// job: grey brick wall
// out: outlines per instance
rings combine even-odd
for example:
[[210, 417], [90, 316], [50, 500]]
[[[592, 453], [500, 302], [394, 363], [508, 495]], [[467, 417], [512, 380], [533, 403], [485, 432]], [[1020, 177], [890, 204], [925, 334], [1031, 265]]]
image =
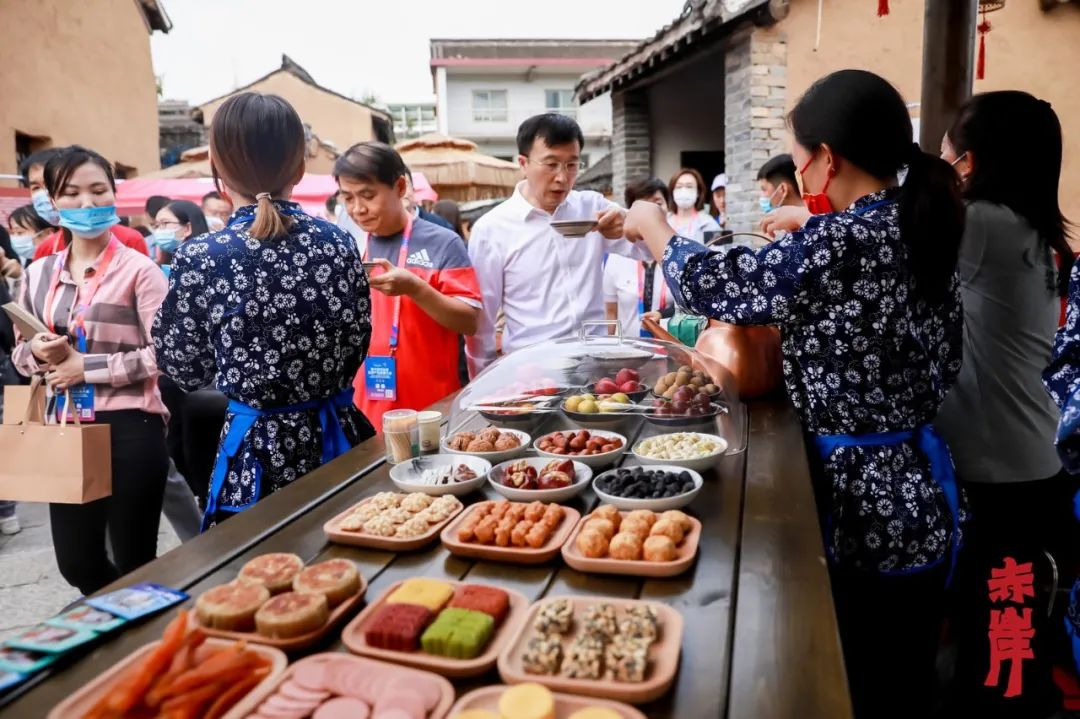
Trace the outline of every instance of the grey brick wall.
[[754, 231], [761, 216], [758, 206], [757, 171], [771, 156], [787, 151], [784, 114], [787, 89], [786, 66], [787, 49], [785, 40], [774, 32], [760, 28], [749, 28], [732, 36], [725, 57], [725, 167], [729, 182], [726, 195], [728, 216], [728, 228], [737, 231]]
[[644, 92], [625, 91], [614, 93], [612, 97], [613, 128], [612, 141], [613, 192], [615, 200], [621, 204], [628, 181], [649, 175], [651, 163], [651, 147], [648, 106], [648, 99]]

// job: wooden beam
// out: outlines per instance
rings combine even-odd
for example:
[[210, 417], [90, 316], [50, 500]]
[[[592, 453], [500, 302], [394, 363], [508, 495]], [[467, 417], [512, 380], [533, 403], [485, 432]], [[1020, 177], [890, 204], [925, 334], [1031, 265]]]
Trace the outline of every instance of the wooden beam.
[[925, 0], [922, 81], [919, 142], [924, 151], [935, 154], [939, 153], [941, 140], [959, 108], [972, 94], [977, 8], [977, 0]]

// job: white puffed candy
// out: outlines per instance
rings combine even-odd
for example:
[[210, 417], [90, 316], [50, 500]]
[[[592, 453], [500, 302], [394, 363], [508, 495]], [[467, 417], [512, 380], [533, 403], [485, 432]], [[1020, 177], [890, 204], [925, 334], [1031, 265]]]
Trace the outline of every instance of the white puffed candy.
[[720, 449], [721, 445], [716, 440], [705, 435], [690, 433], [674, 433], [646, 439], [640, 444], [638, 452], [644, 456], [657, 459], [674, 460], [697, 459], [714, 453]]

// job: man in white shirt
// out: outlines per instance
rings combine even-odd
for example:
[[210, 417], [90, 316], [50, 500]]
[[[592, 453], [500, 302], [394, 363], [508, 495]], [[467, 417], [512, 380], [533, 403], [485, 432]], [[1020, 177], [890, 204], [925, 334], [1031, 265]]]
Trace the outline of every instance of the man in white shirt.
[[[583, 322], [604, 320], [603, 267], [605, 252], [649, 260], [648, 253], [623, 238], [624, 210], [596, 192], [571, 190], [580, 166], [584, 137], [578, 124], [572, 119], [554, 112], [528, 118], [520, 127], [517, 138], [520, 165], [527, 179], [517, 185], [513, 196], [476, 221], [467, 246], [481, 289], [484, 305], [479, 331], [466, 340], [470, 376], [474, 376], [496, 358], [495, 322], [501, 306], [506, 323], [501, 350], [506, 354], [540, 341], [576, 335]], [[596, 229], [583, 237], [565, 238], [549, 225], [554, 220], [579, 220], [596, 219]]]

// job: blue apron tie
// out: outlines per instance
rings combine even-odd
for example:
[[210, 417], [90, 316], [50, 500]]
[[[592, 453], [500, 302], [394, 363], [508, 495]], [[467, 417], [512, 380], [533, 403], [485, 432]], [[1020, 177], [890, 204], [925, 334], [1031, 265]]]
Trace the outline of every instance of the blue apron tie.
[[[922, 452], [928, 457], [932, 474], [942, 490], [952, 517], [951, 560], [946, 585], [950, 584], [956, 567], [960, 548], [959, 505], [959, 491], [954, 472], [952, 459], [946, 444], [932, 426], [927, 424], [912, 430], [854, 435], [814, 435], [815, 443], [823, 461], [827, 461], [838, 447], [862, 447], [894, 445], [914, 439]], [[829, 547], [830, 538], [826, 536], [825, 541]]]
[[201, 531], [206, 531], [211, 519], [217, 511], [240, 512], [258, 501], [262, 470], [256, 462], [255, 485], [252, 501], [242, 505], [219, 505], [219, 495], [224, 487], [230, 460], [234, 458], [249, 431], [260, 417], [313, 410], [318, 410], [320, 423], [323, 435], [322, 461], [324, 465], [352, 448], [338, 420], [337, 410], [352, 405], [354, 393], [350, 387], [329, 398], [311, 400], [282, 407], [257, 409], [236, 400], [229, 400], [228, 413], [232, 415], [229, 431], [224, 438], [215, 462], [206, 509]]

